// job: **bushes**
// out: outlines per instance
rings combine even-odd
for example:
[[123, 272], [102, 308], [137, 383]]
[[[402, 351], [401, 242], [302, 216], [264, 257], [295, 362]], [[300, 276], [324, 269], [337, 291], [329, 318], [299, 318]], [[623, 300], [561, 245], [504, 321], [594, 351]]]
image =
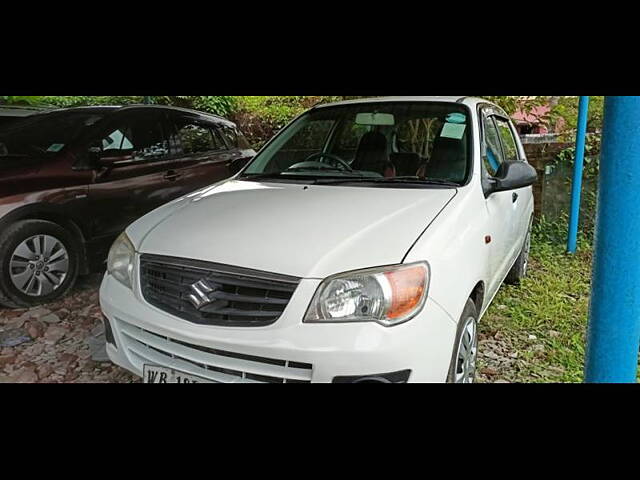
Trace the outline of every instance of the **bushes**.
[[238, 125], [252, 145], [257, 149], [261, 146], [278, 131], [294, 118], [318, 103], [323, 103], [361, 97], [327, 96], [240, 96], [235, 98], [237, 108], [231, 117]]
[[21, 105], [25, 106], [30, 105], [35, 105], [39, 103], [43, 97], [39, 96], [0, 96], [0, 105], [4, 104], [11, 105]]
[[320, 97], [288, 96], [241, 96], [235, 98], [237, 107], [236, 111], [232, 114], [232, 118], [238, 125], [249, 141], [255, 148], [259, 148], [263, 144], [291, 120], [319, 101]]
[[143, 96], [44, 96], [39, 98], [42, 104], [51, 105], [61, 107], [69, 107], [95, 105], [123, 105], [139, 103], [143, 103]]
[[152, 101], [159, 104], [170, 105], [193, 109], [218, 115], [225, 117], [229, 117], [236, 108], [236, 97], [228, 96], [157, 96], [152, 98]]

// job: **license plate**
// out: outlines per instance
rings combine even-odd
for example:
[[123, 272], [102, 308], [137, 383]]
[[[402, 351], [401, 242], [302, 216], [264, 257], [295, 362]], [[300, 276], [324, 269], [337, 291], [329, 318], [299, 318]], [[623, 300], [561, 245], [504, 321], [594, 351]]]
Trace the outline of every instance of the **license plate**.
[[143, 383], [217, 383], [205, 378], [200, 377], [169, 368], [152, 365], [145, 365], [143, 367]]

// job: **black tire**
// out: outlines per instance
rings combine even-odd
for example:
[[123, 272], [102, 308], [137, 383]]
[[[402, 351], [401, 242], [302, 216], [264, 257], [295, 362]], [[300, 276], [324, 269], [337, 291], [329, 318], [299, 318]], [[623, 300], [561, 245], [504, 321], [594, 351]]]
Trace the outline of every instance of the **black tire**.
[[[80, 256], [80, 247], [77, 240], [66, 230], [55, 223], [41, 220], [22, 220], [10, 225], [0, 235], [0, 304], [12, 308], [25, 308], [50, 302], [63, 296], [74, 284], [78, 275]], [[64, 247], [68, 261], [66, 273], [62, 282], [54, 287], [53, 291], [47, 294], [36, 294], [28, 295], [19, 289], [12, 280], [11, 274], [21, 270], [11, 269], [10, 265], [11, 259], [17, 247], [25, 241], [37, 235], [46, 235], [54, 238]]]
[[[475, 338], [473, 339], [476, 345], [474, 359], [474, 365], [476, 365], [477, 357], [478, 314], [476, 306], [472, 299], [468, 299], [460, 318], [458, 325], [449, 371], [447, 377], [447, 383], [456, 383], [456, 374], [460, 371], [461, 365], [459, 361], [459, 353], [461, 345], [461, 338], [466, 331], [466, 327], [469, 321], [473, 321], [475, 328]], [[476, 371], [474, 367], [472, 376], [472, 380], [475, 379]]]
[[531, 219], [526, 238], [520, 253], [514, 264], [505, 279], [505, 283], [512, 285], [519, 285], [522, 279], [526, 276], [528, 267], [530, 246], [531, 241], [532, 221]]

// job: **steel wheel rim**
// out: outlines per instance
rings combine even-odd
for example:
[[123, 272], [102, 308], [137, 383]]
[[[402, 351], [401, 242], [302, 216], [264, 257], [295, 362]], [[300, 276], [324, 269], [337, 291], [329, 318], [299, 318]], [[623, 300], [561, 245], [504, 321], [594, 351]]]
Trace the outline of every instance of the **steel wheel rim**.
[[468, 317], [461, 334], [457, 350], [455, 377], [454, 379], [455, 383], [473, 383], [475, 378], [477, 351], [478, 347], [477, 328], [474, 317]]
[[45, 296], [53, 292], [61, 286], [69, 272], [69, 255], [63, 243], [58, 239], [50, 235], [42, 234], [27, 238], [18, 245], [10, 258], [9, 265], [9, 275], [14, 286], [23, 294], [34, 297]]

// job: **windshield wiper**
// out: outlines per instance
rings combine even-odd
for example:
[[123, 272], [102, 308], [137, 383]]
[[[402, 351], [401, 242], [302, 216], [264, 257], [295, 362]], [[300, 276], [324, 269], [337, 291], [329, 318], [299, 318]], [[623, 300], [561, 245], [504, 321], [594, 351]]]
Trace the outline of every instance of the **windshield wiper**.
[[315, 172], [319, 171], [336, 172], [343, 172], [346, 170], [335, 167], [324, 167], [320, 168], [306, 167], [299, 167], [297, 168], [290, 168], [283, 172], [283, 173], [292, 172]]
[[396, 183], [430, 185], [437, 185], [455, 187], [459, 187], [459, 184], [445, 180], [438, 179], [422, 178], [414, 176], [409, 176], [407, 177], [374, 177], [376, 178], [368, 177], [346, 178], [342, 179], [318, 180], [315, 184], [324, 185], [331, 185], [345, 183], [387, 183], [391, 184]]
[[281, 178], [281, 173], [277, 172], [273, 172], [271, 173], [248, 174], [244, 174], [239, 177], [239, 179], [254, 180], [268, 179], [277, 178]]
[[[294, 174], [293, 170], [289, 175], [287, 172], [278, 172], [255, 174], [245, 174], [238, 177], [241, 180], [253, 180], [274, 179], [278, 179], [315, 181], [321, 179], [331, 180], [332, 179], [340, 180], [344, 178], [346, 180], [350, 179], [356, 181], [363, 178], [362, 176], [349, 176], [345, 177], [341, 176], [340, 177], [332, 176], [318, 176], [314, 174], [315, 170], [308, 170], [308, 174], [302, 170], [297, 170]], [[332, 168], [328, 173], [334, 171]]]

